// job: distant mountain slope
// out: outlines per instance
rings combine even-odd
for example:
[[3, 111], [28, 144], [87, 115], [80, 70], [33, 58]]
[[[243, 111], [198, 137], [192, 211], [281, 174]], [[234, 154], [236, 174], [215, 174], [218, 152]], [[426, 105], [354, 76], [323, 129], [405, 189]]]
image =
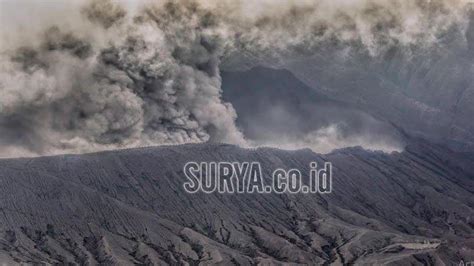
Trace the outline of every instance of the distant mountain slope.
[[[265, 148], [248, 150], [229, 145], [203, 144], [135, 149], [83, 155], [73, 155], [27, 159], [0, 159], [0, 261], [9, 264], [27, 262], [91, 264], [146, 264], [150, 265], [221, 264], [251, 265], [256, 263], [369, 264], [393, 263], [397, 265], [444, 263], [458, 263], [461, 259], [474, 261], [474, 157], [459, 153], [419, 140], [413, 140], [403, 153], [384, 154], [368, 152], [358, 148], [344, 149], [325, 155], [316, 154], [308, 150], [288, 151]], [[333, 193], [328, 195], [230, 194], [187, 194], [182, 187], [185, 178], [182, 172], [183, 165], [189, 161], [259, 161], [262, 165], [265, 178], [276, 168], [299, 168], [304, 174], [308, 169], [308, 162], [313, 161], [332, 161], [334, 168]]]
[[[322, 88], [322, 92], [333, 98], [367, 109], [371, 114], [379, 116], [396, 124], [413, 133], [444, 142], [461, 149], [474, 147], [474, 79], [474, 14], [473, 12], [465, 34], [464, 29], [454, 28], [439, 38], [433, 47], [411, 47], [409, 48], [396, 46], [378, 55], [372, 56], [354, 50], [350, 53], [341, 56], [341, 51], [332, 51], [318, 53], [310, 57], [294, 61], [286, 67], [300, 79], [313, 88]], [[323, 51], [331, 50], [331, 47], [323, 47]]]
[[334, 100], [314, 89], [309, 87], [299, 80], [288, 70], [262, 67], [257, 67], [244, 71], [222, 72], [222, 87], [224, 100], [231, 103], [237, 112], [237, 123], [247, 138], [260, 141], [266, 141], [270, 139], [280, 140], [287, 137], [295, 139], [302, 138], [311, 132], [336, 125], [344, 137], [357, 136], [373, 136], [371, 139], [384, 138], [383, 142], [391, 142], [386, 139], [396, 142], [401, 138], [396, 130], [392, 125], [377, 118], [352, 104], [341, 101]]

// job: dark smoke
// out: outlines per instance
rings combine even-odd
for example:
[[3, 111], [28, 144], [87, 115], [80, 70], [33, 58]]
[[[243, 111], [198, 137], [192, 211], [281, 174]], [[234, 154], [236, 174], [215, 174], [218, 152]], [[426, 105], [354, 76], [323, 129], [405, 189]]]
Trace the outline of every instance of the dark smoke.
[[[332, 42], [344, 48], [360, 47], [372, 55], [393, 45], [430, 45], [436, 41], [436, 34], [445, 30], [453, 23], [462, 23], [462, 1], [421, 0], [408, 3], [403, 1], [301, 1], [296, 3], [276, 4], [271, 1], [254, 1], [246, 3], [238, 1], [188, 1], [184, 0], [139, 6], [136, 12], [128, 13], [127, 9], [111, 1], [93, 1], [77, 10], [81, 17], [77, 25], [47, 27], [39, 38], [30, 45], [10, 45], [2, 50], [0, 70], [0, 145], [3, 149], [0, 155], [9, 156], [16, 154], [48, 154], [68, 152], [82, 152], [114, 148], [150, 145], [213, 141], [245, 145], [246, 141], [235, 124], [236, 114], [232, 106], [221, 100], [220, 64], [224, 60], [228, 66], [284, 60], [288, 57], [313, 53], [321, 42]], [[245, 62], [239, 62], [234, 58], [244, 58]], [[23, 35], [19, 32], [12, 35]]]

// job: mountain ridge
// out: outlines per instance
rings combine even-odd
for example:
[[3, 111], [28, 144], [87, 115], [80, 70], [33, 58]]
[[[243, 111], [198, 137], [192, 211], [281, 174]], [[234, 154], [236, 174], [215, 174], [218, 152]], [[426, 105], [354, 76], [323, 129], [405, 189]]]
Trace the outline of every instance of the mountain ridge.
[[[309, 150], [287, 151], [272, 148], [242, 149], [232, 145], [210, 144], [196, 144], [115, 151], [95, 154], [0, 160], [0, 189], [2, 193], [0, 227], [0, 258], [8, 258], [14, 262], [35, 262], [88, 264], [177, 264], [255, 264], [306, 263], [335, 264], [360, 263], [375, 264], [383, 259], [393, 264], [414, 263], [419, 265], [423, 261], [449, 262], [469, 258], [472, 251], [473, 215], [474, 172], [472, 158], [421, 140], [414, 140], [404, 152], [390, 154], [366, 151], [360, 148], [349, 148], [322, 155]], [[229, 195], [197, 193], [188, 195], [181, 186], [185, 180], [181, 170], [186, 161], [232, 161], [236, 158], [240, 161], [260, 161], [266, 179], [273, 167], [296, 168], [306, 171], [310, 161], [331, 161], [334, 166], [334, 192], [328, 195], [261, 195], [255, 194]], [[463, 254], [460, 247], [467, 249]]]

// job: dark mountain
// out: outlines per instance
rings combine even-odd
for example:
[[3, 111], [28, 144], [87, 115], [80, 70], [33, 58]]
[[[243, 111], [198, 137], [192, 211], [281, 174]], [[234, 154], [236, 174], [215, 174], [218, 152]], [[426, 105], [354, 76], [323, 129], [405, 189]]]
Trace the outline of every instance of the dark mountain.
[[401, 139], [395, 128], [390, 124], [369, 114], [354, 104], [332, 99], [322, 93], [317, 89], [311, 88], [299, 80], [288, 70], [262, 67], [257, 67], [244, 71], [222, 72], [222, 87], [224, 100], [231, 103], [237, 112], [237, 123], [247, 138], [260, 141], [271, 139], [280, 139], [291, 135], [295, 139], [300, 138], [313, 131], [333, 125], [337, 125], [344, 136], [365, 135], [384, 136], [388, 139], [397, 140]]
[[287, 67], [301, 80], [313, 88], [335, 99], [363, 108], [373, 115], [398, 125], [414, 134], [448, 144], [454, 148], [472, 150], [474, 142], [474, 101], [474, 70], [473, 66], [474, 52], [474, 15], [472, 15], [467, 29], [454, 27], [442, 36], [438, 36], [435, 45], [426, 47], [407, 47], [395, 46], [376, 55], [370, 56], [362, 52], [355, 51], [342, 55], [340, 51], [321, 52], [309, 57], [291, 62]]
[[[309, 150], [287, 151], [267, 148], [245, 149], [230, 145], [206, 144], [145, 148], [80, 155], [70, 155], [25, 159], [0, 159], [0, 261], [9, 265], [17, 263], [86, 264], [139, 264], [158, 265], [237, 264], [241, 265], [299, 263], [305, 264], [408, 265], [450, 264], [474, 260], [474, 155], [469, 153], [460, 153], [420, 140], [411, 140], [404, 152], [390, 154], [366, 151], [359, 148], [338, 150], [326, 155], [316, 154]], [[270, 179], [270, 172], [277, 168], [297, 168], [306, 173], [310, 161], [329, 161], [333, 163], [333, 192], [329, 194], [188, 194], [183, 189], [183, 165], [189, 161], [257, 161], [261, 163], [265, 180]]]

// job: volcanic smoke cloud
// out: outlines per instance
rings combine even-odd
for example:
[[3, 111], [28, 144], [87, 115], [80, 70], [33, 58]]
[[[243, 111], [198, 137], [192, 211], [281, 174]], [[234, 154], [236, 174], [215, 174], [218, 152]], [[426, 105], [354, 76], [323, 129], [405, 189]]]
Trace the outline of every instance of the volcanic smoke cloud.
[[[373, 55], [393, 45], [412, 46], [428, 46], [436, 42], [436, 35], [455, 25], [463, 25], [464, 1], [421, 0], [415, 1], [390, 0], [374, 1], [366, 0], [286, 1], [175, 1], [140, 4], [133, 11], [112, 1], [95, 1], [86, 3], [73, 12], [81, 16], [71, 25], [53, 25], [46, 24], [39, 35], [30, 31], [6, 32], [10, 39], [2, 48], [0, 62], [0, 156], [78, 152], [138, 146], [212, 141], [246, 145], [247, 141], [235, 125], [236, 113], [231, 105], [221, 101], [220, 64], [225, 61], [230, 65], [250, 63], [236, 62], [235, 58], [249, 58], [263, 63], [311, 53], [322, 43], [330, 42], [345, 48], [358, 47]], [[31, 24], [44, 26], [40, 18], [31, 18]], [[32, 42], [16, 41], [29, 38]]]

